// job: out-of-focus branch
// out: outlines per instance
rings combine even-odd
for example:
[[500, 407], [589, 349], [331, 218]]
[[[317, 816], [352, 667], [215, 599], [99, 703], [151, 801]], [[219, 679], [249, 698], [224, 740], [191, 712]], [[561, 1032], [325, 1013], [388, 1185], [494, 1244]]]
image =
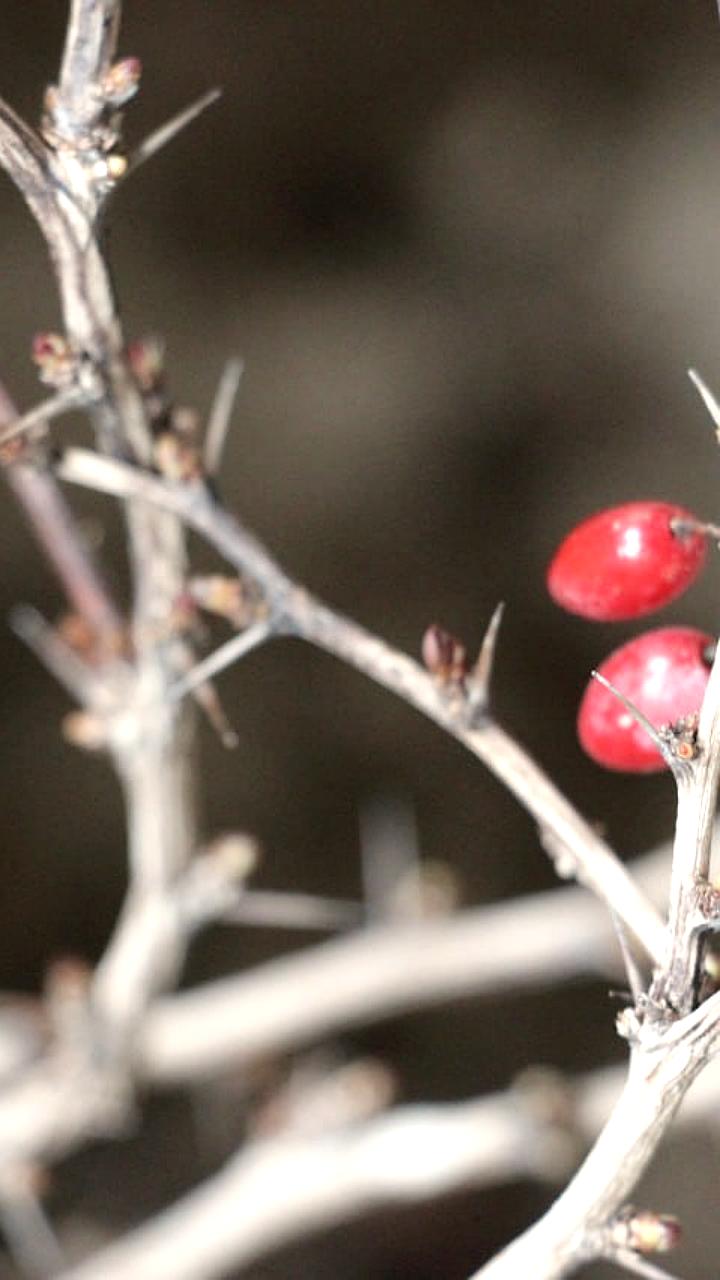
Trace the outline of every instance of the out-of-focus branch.
[[[579, 888], [562, 888], [492, 906], [481, 907], [441, 919], [373, 927], [252, 969], [154, 1002], [139, 1033], [138, 1060], [143, 1074], [153, 1081], [173, 1083], [217, 1073], [392, 1013], [457, 997], [532, 988], [583, 976], [606, 978], [620, 971], [619, 953], [611, 921], [600, 905]], [[664, 851], [633, 863], [632, 872], [654, 901], [662, 902], [668, 875], [668, 858]]]
[[63, 124], [69, 135], [81, 141], [92, 131], [103, 108], [103, 97], [99, 90], [115, 55], [121, 14], [121, 0], [72, 0], [60, 75], [57, 91], [57, 110], [62, 113]]
[[[597, 1071], [571, 1083], [540, 1077], [498, 1095], [462, 1104], [397, 1108], [362, 1126], [313, 1137], [288, 1136], [253, 1142], [219, 1173], [140, 1228], [62, 1275], [62, 1280], [151, 1280], [170, 1274], [177, 1280], [213, 1280], [313, 1231], [328, 1228], [385, 1204], [421, 1202], [463, 1186], [480, 1187], [515, 1178], [536, 1178], [552, 1182], [565, 1176], [582, 1146], [592, 1139], [622, 1090], [623, 1069]], [[691, 1093], [678, 1122], [684, 1126], [707, 1122], [715, 1113], [720, 1095], [720, 1083], [708, 1073]], [[529, 1253], [523, 1260], [526, 1269], [505, 1272], [513, 1278], [542, 1276]]]
[[[93, 556], [78, 530], [70, 508], [51, 469], [25, 463], [21, 460], [5, 466], [4, 471], [8, 484], [23, 509], [38, 542], [58, 576], [70, 603], [97, 638], [100, 650], [108, 655], [118, 651], [123, 630], [123, 622]], [[13, 404], [4, 387], [0, 383], [0, 428], [14, 421], [17, 415]]]
[[475, 705], [470, 723], [463, 702], [451, 696], [410, 658], [382, 642], [355, 623], [324, 606], [303, 589], [292, 583], [254, 536], [216, 502], [208, 488], [198, 484], [172, 486], [143, 471], [83, 450], [67, 449], [58, 465], [59, 474], [67, 480], [132, 500], [143, 500], [173, 512], [217, 548], [239, 571], [252, 579], [262, 590], [277, 631], [291, 633], [330, 652], [406, 700], [457, 739], [490, 768], [531, 813], [543, 830], [551, 832], [555, 847], [562, 847], [576, 877], [606, 902], [644, 946], [651, 959], [659, 960], [664, 946], [664, 929], [659, 917], [636, 886], [617, 857], [521, 747], [493, 721], [486, 706], [480, 716]]

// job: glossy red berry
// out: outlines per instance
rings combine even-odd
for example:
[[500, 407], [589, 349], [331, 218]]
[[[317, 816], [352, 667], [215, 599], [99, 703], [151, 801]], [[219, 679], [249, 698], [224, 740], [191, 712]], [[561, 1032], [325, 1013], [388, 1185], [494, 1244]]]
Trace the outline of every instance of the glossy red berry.
[[673, 529], [673, 522], [687, 521], [697, 523], [693, 515], [678, 505], [652, 501], [639, 501], [599, 512], [576, 527], [562, 543], [550, 565], [547, 576], [548, 589], [554, 600], [570, 612], [599, 621], [614, 621], [639, 617], [663, 606], [682, 594], [699, 573], [706, 557], [706, 539], [702, 533]]
[[[676, 722], [699, 711], [709, 677], [713, 638], [697, 629], [685, 627], [666, 627], [644, 633], [615, 650], [597, 670], [634, 704], [656, 728]], [[612, 693], [595, 680], [591, 680], [582, 699], [578, 717], [578, 735], [585, 752], [598, 763], [610, 769], [642, 773], [662, 770], [666, 766], [650, 737]]]

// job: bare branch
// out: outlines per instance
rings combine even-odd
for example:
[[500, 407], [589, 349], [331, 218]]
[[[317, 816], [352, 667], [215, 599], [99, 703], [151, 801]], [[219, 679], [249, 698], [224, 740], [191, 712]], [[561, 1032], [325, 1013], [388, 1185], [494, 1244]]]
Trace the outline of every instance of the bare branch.
[[[152, 1080], [176, 1082], [235, 1067], [371, 1019], [465, 995], [528, 989], [575, 975], [607, 977], [617, 973], [617, 945], [608, 914], [580, 888], [562, 888], [496, 905], [466, 910], [451, 917], [377, 927], [314, 948], [155, 1002], [141, 1031], [137, 1050], [142, 1069]], [[653, 856], [637, 864], [637, 875], [660, 901], [667, 875], [666, 859]], [[312, 990], [312, 1002], [304, 998]]]
[[10, 624], [13, 631], [39, 659], [63, 687], [82, 705], [92, 705], [95, 701], [100, 688], [92, 671], [62, 639], [54, 628], [32, 606], [15, 606], [10, 616]]
[[610, 1260], [622, 1267], [630, 1273], [644, 1277], [648, 1280], [680, 1280], [672, 1274], [629, 1249], [619, 1249], [610, 1256]]
[[70, 388], [66, 390], [57, 392], [27, 412], [0, 433], [0, 448], [37, 427], [43, 427], [52, 419], [87, 402], [87, 393], [77, 388]]
[[122, 5], [121, 0], [72, 0], [58, 89], [58, 108], [62, 111], [64, 131], [82, 137], [92, 130], [104, 106], [103, 98], [98, 89], [111, 64], [116, 51]]
[[362, 904], [296, 892], [285, 892], [252, 890], [245, 892], [231, 909], [222, 915], [223, 922], [236, 924], [310, 930], [343, 930], [357, 927], [365, 921], [365, 914]]
[[210, 541], [236, 568], [262, 586], [268, 607], [286, 621], [288, 631], [331, 653], [406, 700], [456, 738], [491, 769], [542, 826], [553, 832], [577, 861], [579, 879], [613, 908], [655, 961], [660, 958], [664, 945], [664, 927], [614, 854], [589, 824], [585, 822], [523, 749], [488, 717], [476, 728], [469, 728], [462, 713], [418, 664], [387, 645], [350, 620], [339, 615], [290, 582], [262, 545], [225, 511], [216, 505], [209, 491], [199, 486], [171, 486], [142, 471], [83, 450], [68, 449], [58, 463], [58, 474], [66, 480], [123, 497], [141, 498], [173, 512]]
[[683, 1097], [716, 1049], [720, 1038], [720, 995], [715, 995], [699, 1009], [674, 1025], [670, 1033], [665, 1029], [639, 1028], [639, 1037], [633, 1049], [626, 1085], [602, 1132], [581, 1167], [548, 1212], [542, 1218], [476, 1272], [471, 1280], [515, 1280], [522, 1275], [532, 1275], [534, 1280], [562, 1280], [584, 1263], [606, 1254], [606, 1225], [623, 1206], [650, 1162]]

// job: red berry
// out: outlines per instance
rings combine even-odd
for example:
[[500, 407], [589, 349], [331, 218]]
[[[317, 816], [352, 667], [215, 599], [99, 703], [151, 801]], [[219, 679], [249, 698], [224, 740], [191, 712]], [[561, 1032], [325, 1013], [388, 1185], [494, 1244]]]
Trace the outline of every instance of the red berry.
[[[654, 727], [674, 723], [699, 711], [709, 677], [713, 638], [697, 629], [685, 627], [666, 627], [644, 633], [615, 650], [597, 670], [643, 712]], [[578, 735], [585, 752], [598, 763], [608, 768], [633, 772], [654, 772], [664, 768], [665, 764], [650, 737], [612, 693], [593, 679], [585, 691], [578, 714]]]
[[662, 607], [677, 597], [692, 583], [704, 563], [706, 552], [706, 538], [698, 532], [673, 532], [671, 521], [696, 521], [692, 514], [677, 505], [661, 502], [639, 501], [599, 512], [576, 527], [562, 543], [550, 565], [547, 576], [548, 589], [554, 600], [568, 611], [599, 621], [614, 621], [638, 617]]

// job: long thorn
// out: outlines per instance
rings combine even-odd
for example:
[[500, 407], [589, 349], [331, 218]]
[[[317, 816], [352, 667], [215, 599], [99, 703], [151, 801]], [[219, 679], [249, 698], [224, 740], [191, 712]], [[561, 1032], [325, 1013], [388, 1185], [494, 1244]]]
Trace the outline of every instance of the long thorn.
[[505, 608], [504, 602], [500, 602], [496, 607], [484, 634], [478, 658], [468, 678], [468, 684], [470, 691], [470, 698], [473, 705], [487, 704], [496, 651], [498, 636]]
[[166, 696], [171, 701], [178, 701], [258, 646], [275, 634], [275, 630], [271, 624], [265, 621], [251, 626], [232, 638], [195, 666], [170, 687]]
[[718, 432], [720, 432], [720, 404], [710, 389], [700, 376], [698, 372], [693, 369], [688, 369], [688, 376], [698, 391], [709, 413]]
[[145, 138], [139, 145], [129, 160], [128, 173], [133, 172], [156, 154], [172, 140], [204, 111], [218, 100], [222, 92], [221, 88], [213, 88], [188, 106]]
[[609, 1260], [622, 1267], [627, 1271], [650, 1280], [679, 1280], [678, 1277], [661, 1268], [629, 1249], [619, 1249], [608, 1256]]
[[221, 375], [209, 415], [204, 443], [203, 459], [205, 474], [212, 477], [217, 475], [237, 395], [245, 367], [242, 358], [229, 359]]
[[656, 728], [640, 709], [615, 686], [597, 671], [593, 670], [590, 675], [614, 696], [648, 735], [662, 756], [674, 771], [678, 763], [669, 750], [667, 744], [663, 739]]
[[78, 406], [86, 401], [87, 396], [76, 388], [72, 388], [55, 394], [43, 401], [13, 422], [7, 429], [0, 434], [0, 448], [36, 427], [43, 426], [52, 419]]
[[622, 922], [615, 912], [611, 908], [610, 913], [622, 956], [631, 993], [636, 1004], [643, 992], [644, 986], [641, 975], [630, 946], [627, 932]]

